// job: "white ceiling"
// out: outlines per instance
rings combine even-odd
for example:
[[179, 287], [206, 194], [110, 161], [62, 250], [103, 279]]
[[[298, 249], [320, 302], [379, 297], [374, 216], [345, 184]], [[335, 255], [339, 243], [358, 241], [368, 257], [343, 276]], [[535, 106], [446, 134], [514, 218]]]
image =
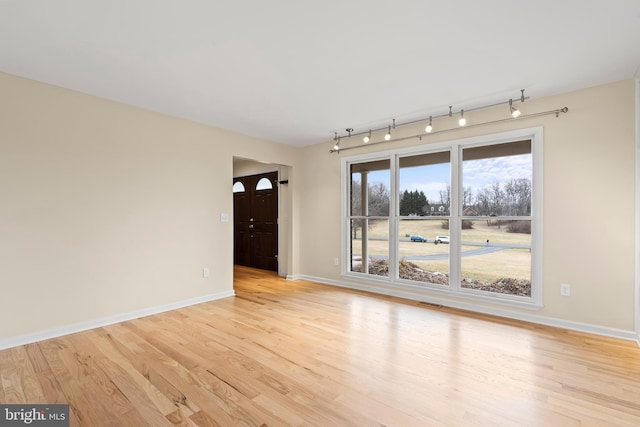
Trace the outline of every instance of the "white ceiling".
[[634, 77], [640, 65], [640, 0], [463, 0], [451, 1], [403, 0], [273, 0], [219, 1], [205, 0], [0, 0], [0, 71], [295, 146], [303, 146], [326, 141], [349, 126], [359, 131], [386, 126], [394, 117], [399, 121], [445, 113], [452, 104], [455, 110], [519, 97], [521, 87], [532, 98]]

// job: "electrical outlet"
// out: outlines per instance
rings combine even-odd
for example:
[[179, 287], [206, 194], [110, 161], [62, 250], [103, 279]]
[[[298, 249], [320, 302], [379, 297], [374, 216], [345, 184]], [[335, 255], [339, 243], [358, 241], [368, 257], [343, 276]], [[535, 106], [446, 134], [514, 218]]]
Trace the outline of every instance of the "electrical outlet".
[[334, 257], [334, 264], [335, 266], [339, 266], [339, 259], [338, 257]]
[[561, 284], [560, 287], [560, 292], [561, 296], [566, 296], [566, 297], [570, 296], [571, 292], [571, 285], [569, 284]]
[[208, 278], [209, 276], [209, 268], [203, 268], [202, 273], [203, 278]]

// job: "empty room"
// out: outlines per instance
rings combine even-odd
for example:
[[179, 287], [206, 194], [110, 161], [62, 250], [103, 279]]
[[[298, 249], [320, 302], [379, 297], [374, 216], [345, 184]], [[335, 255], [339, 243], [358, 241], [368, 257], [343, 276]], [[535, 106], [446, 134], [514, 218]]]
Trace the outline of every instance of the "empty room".
[[0, 426], [640, 426], [640, 4], [639, 0], [514, 2], [502, 0], [446, 2], [384, 1], [267, 2], [3, 0], [0, 9]]

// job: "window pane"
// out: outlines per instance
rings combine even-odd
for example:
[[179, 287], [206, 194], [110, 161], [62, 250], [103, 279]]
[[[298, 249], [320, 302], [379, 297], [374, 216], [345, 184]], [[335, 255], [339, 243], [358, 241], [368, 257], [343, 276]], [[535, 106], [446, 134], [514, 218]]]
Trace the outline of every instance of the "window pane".
[[263, 177], [257, 182], [256, 186], [256, 190], [263, 190], [272, 189], [273, 187], [272, 183], [271, 182], [268, 178]]
[[410, 219], [399, 221], [399, 277], [403, 279], [449, 286], [449, 219]]
[[369, 225], [368, 230], [368, 240], [367, 244], [368, 248], [369, 264], [369, 274], [381, 276], [388, 276], [389, 248], [389, 220], [373, 220], [368, 220]]
[[450, 160], [450, 153], [447, 151], [399, 158], [399, 183], [400, 187], [399, 202], [399, 216], [448, 216], [450, 212], [450, 193], [451, 189], [450, 182], [451, 171]]
[[350, 251], [351, 256], [350, 263], [350, 271], [362, 272], [362, 257], [363, 253], [366, 253], [366, 247], [364, 247], [364, 242], [362, 235], [363, 226], [367, 220], [361, 219], [352, 219], [350, 222], [350, 240], [351, 244]]
[[476, 289], [490, 292], [531, 297], [531, 220], [511, 221], [495, 219], [489, 220], [463, 221], [463, 228], [461, 232], [462, 245], [461, 250], [461, 288]]
[[351, 196], [350, 207], [350, 216], [363, 216], [362, 201], [362, 178], [361, 173], [357, 172], [355, 173], [351, 173], [351, 178], [350, 183], [351, 187], [350, 192]]
[[[351, 165], [351, 207], [350, 211], [352, 216], [389, 216], [390, 192], [390, 160], [383, 160], [378, 161], [361, 163]], [[368, 188], [366, 192], [362, 191], [364, 187]]]
[[233, 193], [245, 192], [245, 188], [243, 184], [239, 181], [236, 181], [233, 185]]
[[351, 219], [351, 263], [350, 270], [356, 272], [362, 272], [366, 269], [363, 264], [367, 264], [366, 268], [369, 274], [381, 276], [388, 276], [389, 244], [389, 221], [377, 219]]
[[463, 149], [463, 176], [462, 211], [464, 216], [531, 216], [532, 165], [531, 140]]

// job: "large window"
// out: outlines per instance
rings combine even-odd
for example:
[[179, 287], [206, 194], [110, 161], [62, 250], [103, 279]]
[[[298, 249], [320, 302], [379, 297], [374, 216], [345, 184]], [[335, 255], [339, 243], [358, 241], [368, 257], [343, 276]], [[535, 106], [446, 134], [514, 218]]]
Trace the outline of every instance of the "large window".
[[540, 301], [541, 209], [542, 129], [528, 129], [509, 133], [429, 145], [366, 157], [345, 158], [343, 168], [346, 186], [344, 243], [347, 262], [344, 274], [356, 276], [364, 280], [383, 280], [399, 287], [409, 287], [466, 296], [472, 298], [499, 300], [511, 304], [538, 305]]

